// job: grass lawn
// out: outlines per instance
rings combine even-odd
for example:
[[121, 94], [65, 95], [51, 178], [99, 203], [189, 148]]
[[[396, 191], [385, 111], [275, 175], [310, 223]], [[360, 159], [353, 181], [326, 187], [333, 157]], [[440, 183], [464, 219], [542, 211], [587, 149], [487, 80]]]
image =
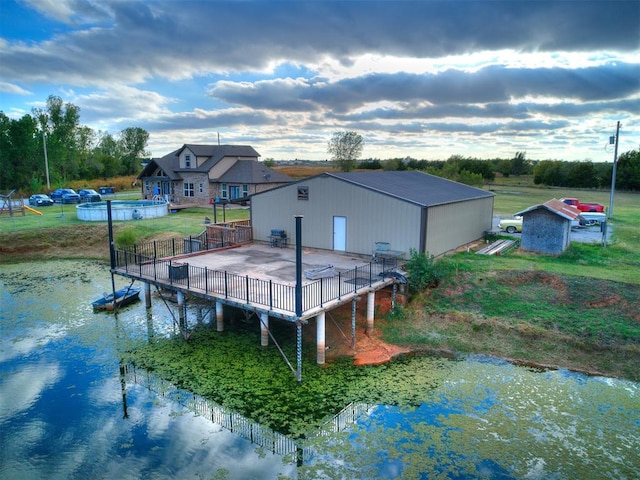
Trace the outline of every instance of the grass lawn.
[[[18, 214], [10, 218], [7, 213], [0, 216], [0, 263], [42, 260], [49, 258], [94, 258], [109, 261], [107, 222], [88, 222], [77, 219], [76, 205], [56, 205], [49, 207], [44, 207], [38, 210], [44, 215], [38, 215], [29, 211], [23, 216]], [[162, 217], [129, 221], [113, 222], [116, 243], [120, 234], [139, 242], [157, 238], [194, 235], [200, 234], [204, 229], [205, 217], [214, 218], [213, 207], [208, 206], [190, 208]], [[228, 220], [249, 219], [248, 209], [235, 207], [217, 208], [217, 221]], [[139, 199], [139, 191], [125, 191], [117, 193], [116, 200]]]

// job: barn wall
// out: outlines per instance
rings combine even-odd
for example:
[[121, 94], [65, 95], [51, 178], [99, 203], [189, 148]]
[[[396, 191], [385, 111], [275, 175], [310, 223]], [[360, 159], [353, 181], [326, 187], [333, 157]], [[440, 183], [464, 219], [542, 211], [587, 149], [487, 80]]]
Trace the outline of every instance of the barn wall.
[[521, 239], [521, 249], [528, 251], [556, 255], [560, 254], [568, 247], [570, 240], [570, 230], [571, 224], [570, 220], [564, 218], [546, 209], [539, 209], [525, 213], [523, 217], [523, 229]]
[[[281, 229], [286, 231], [292, 244], [295, 236], [295, 215], [303, 215], [303, 246], [332, 250], [333, 246], [333, 216], [346, 216], [346, 252], [369, 255], [373, 252], [376, 242], [389, 242], [389, 249], [407, 252], [412, 248], [418, 250], [420, 245], [420, 229], [421, 207], [395, 198], [330, 177], [318, 176], [305, 181], [262, 193], [252, 198], [251, 207], [254, 239], [267, 242], [272, 229]], [[298, 200], [298, 186], [308, 186], [309, 200]]]
[[424, 252], [437, 256], [483, 237], [485, 231], [490, 230], [492, 226], [493, 203], [494, 197], [477, 199], [459, 202], [432, 207], [428, 208], [428, 218], [426, 228], [426, 243]]

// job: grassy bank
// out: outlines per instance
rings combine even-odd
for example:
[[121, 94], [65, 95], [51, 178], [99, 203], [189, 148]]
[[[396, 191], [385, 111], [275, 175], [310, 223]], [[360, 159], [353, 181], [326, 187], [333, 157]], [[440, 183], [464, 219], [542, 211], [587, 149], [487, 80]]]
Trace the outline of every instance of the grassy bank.
[[[76, 205], [57, 205], [41, 208], [42, 216], [28, 211], [24, 216], [18, 215], [9, 218], [6, 214], [0, 217], [0, 264], [21, 262], [40, 261], [55, 258], [61, 259], [86, 258], [109, 261], [108, 240], [108, 230], [106, 222], [87, 222], [79, 220], [76, 215]], [[182, 210], [177, 213], [162, 217], [113, 223], [114, 238], [117, 244], [119, 238], [141, 242], [177, 236], [197, 235], [204, 230], [205, 217], [213, 218], [212, 207], [197, 207]], [[246, 219], [250, 217], [247, 209], [233, 208], [225, 209], [224, 220]], [[130, 198], [137, 193], [122, 192], [118, 199]], [[223, 219], [222, 209], [218, 208], [218, 222]]]
[[[572, 243], [562, 255], [555, 257], [518, 251], [502, 256], [484, 256], [465, 251], [453, 254], [441, 260], [448, 267], [449, 275], [439, 287], [416, 294], [409, 304], [378, 324], [383, 329], [385, 341], [417, 349], [448, 350], [458, 352], [492, 354], [526, 364], [566, 368], [621, 377], [640, 382], [640, 313], [637, 300], [640, 296], [640, 196], [625, 193], [616, 195], [613, 224], [614, 234], [609, 245]], [[557, 196], [554, 191], [527, 187], [507, 187], [505, 191], [495, 189], [495, 213], [508, 216], [533, 204], [564, 195], [607, 203], [608, 192], [566, 191]]]

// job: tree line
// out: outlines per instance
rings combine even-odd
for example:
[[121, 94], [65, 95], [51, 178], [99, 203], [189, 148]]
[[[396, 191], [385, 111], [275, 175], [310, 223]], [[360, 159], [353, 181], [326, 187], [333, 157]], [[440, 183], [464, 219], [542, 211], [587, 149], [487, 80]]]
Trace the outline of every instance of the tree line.
[[[358, 162], [357, 168], [379, 170], [419, 170], [466, 184], [478, 186], [496, 181], [497, 176], [505, 177], [527, 175], [532, 175], [535, 185], [574, 188], [607, 189], [611, 187], [613, 169], [611, 163], [599, 163], [588, 161], [572, 161], [550, 160], [535, 161], [526, 159], [524, 152], [519, 152], [511, 159], [480, 159], [455, 155], [446, 160], [418, 160], [411, 158], [398, 158], [386, 160], [368, 159]], [[616, 167], [616, 189], [631, 191], [640, 191], [640, 150], [633, 150], [619, 155]]]
[[[534, 184], [539, 185], [573, 188], [590, 188], [607, 189], [611, 187], [613, 172], [612, 163], [596, 163], [589, 161], [572, 161], [550, 160], [534, 161], [526, 158], [526, 152], [520, 150], [510, 159], [497, 158], [491, 159], [483, 159], [454, 155], [445, 160], [419, 160], [409, 157], [383, 160], [370, 158], [359, 160], [364, 144], [362, 136], [356, 132], [334, 132], [327, 148], [335, 165], [344, 172], [355, 169], [388, 170], [418, 170], [466, 184], [479, 186], [496, 181], [497, 174], [503, 177], [526, 175], [533, 175]], [[633, 150], [619, 155], [616, 167], [616, 188], [629, 191], [640, 191], [640, 150]]]
[[80, 108], [70, 103], [65, 103], [59, 96], [48, 96], [45, 108], [34, 108], [30, 114], [26, 114], [20, 119], [10, 119], [4, 112], [0, 112], [0, 191], [17, 190], [40, 192], [46, 188], [48, 179], [52, 189], [69, 181], [102, 178], [106, 179], [123, 175], [133, 175], [139, 172], [141, 159], [149, 155], [145, 152], [150, 134], [140, 127], [127, 127], [116, 135], [94, 130], [80, 124]]

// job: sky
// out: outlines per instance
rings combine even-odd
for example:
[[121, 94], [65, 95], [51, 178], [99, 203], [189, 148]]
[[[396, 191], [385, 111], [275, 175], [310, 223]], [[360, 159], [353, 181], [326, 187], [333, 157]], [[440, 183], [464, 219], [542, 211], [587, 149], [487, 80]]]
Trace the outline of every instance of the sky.
[[140, 127], [149, 132], [148, 154], [158, 158], [186, 144], [250, 144], [267, 160], [326, 160], [329, 141], [335, 132], [356, 131], [365, 139], [361, 158], [446, 159], [453, 155], [478, 158], [510, 158], [523, 151], [528, 159], [613, 161], [614, 149], [609, 140], [620, 121], [619, 153], [640, 148], [640, 0], [523, 0], [371, 1], [275, 0], [195, 1], [185, 0], [0, 0], [0, 110], [15, 120], [45, 104], [51, 94], [80, 108], [80, 124], [114, 136], [127, 127]]

